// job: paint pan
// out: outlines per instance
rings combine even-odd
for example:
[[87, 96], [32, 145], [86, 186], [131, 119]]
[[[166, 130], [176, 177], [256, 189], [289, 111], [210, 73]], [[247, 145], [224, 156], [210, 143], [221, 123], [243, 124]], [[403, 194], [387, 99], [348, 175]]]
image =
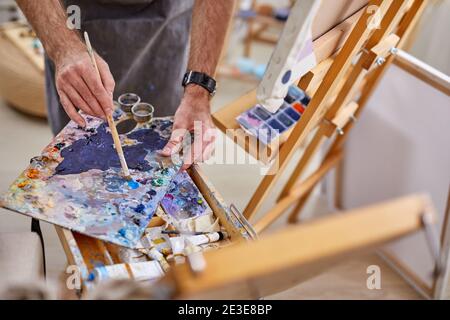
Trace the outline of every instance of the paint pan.
[[137, 125], [137, 122], [133, 119], [126, 119], [126, 120], [119, 122], [116, 126], [117, 130], [119, 134], [125, 134], [129, 133], [135, 129]]
[[134, 120], [139, 123], [143, 123], [150, 122], [153, 118], [154, 111], [154, 107], [150, 104], [146, 103], [138, 103], [131, 108], [131, 111], [133, 115]]
[[131, 110], [133, 106], [139, 103], [140, 103], [141, 99], [137, 94], [131, 93], [126, 93], [119, 96], [118, 101], [122, 110], [127, 113], [131, 113]]

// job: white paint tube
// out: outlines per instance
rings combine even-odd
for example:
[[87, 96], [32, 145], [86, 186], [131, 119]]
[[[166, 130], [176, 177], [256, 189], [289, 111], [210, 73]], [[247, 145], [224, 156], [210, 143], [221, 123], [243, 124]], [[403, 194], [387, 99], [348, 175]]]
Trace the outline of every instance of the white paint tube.
[[187, 247], [186, 243], [190, 244], [196, 247], [205, 244], [216, 242], [227, 238], [228, 237], [227, 233], [223, 232], [215, 232], [211, 233], [204, 234], [200, 235], [188, 236], [170, 237], [170, 241], [172, 248], [172, 256], [176, 263], [184, 263], [185, 248]]
[[156, 261], [158, 261], [163, 270], [166, 272], [170, 269], [170, 265], [169, 264], [162, 253], [158, 251], [155, 247], [152, 248], [146, 251], [147, 256]]
[[148, 228], [145, 234], [140, 242], [142, 245], [142, 249], [138, 249], [152, 259], [158, 261], [164, 271], [168, 271], [170, 267], [167, 261], [164, 256], [170, 254], [170, 250], [171, 252], [169, 237], [166, 235], [161, 233], [162, 229], [161, 227], [157, 227], [153, 228]]
[[172, 237], [171, 236], [170, 241], [172, 248], [172, 256], [176, 264], [179, 264], [184, 263], [185, 259], [183, 253], [183, 251], [185, 247], [185, 238], [181, 236], [179, 237]]
[[154, 227], [146, 229], [144, 236], [141, 239], [137, 247], [140, 252], [146, 252], [147, 255], [150, 249], [154, 247], [161, 253], [164, 255], [168, 255], [171, 251], [171, 247], [168, 235], [162, 233], [163, 227]]
[[193, 245], [198, 246], [204, 244], [216, 242], [227, 238], [229, 236], [224, 232], [212, 232], [214, 233], [210, 233], [199, 235], [191, 236], [187, 236], [186, 239], [190, 241]]
[[130, 264], [129, 266], [134, 279], [140, 281], [155, 279], [162, 277], [165, 274], [158, 261], [149, 261], [149, 262]]
[[188, 219], [178, 220], [172, 220], [171, 224], [178, 230], [185, 232], [213, 232], [220, 231], [220, 227], [218, 218], [216, 218], [212, 212], [201, 216]]
[[116, 280], [133, 279], [137, 281], [143, 281], [155, 279], [159, 278], [164, 275], [164, 272], [160, 265], [157, 261], [148, 261], [146, 262], [142, 262], [126, 264], [120, 264], [105, 266], [98, 267], [93, 270], [89, 276], [89, 280], [98, 283], [107, 280]]
[[145, 254], [137, 250], [121, 247], [119, 248], [119, 253], [118, 253], [120, 260], [124, 262], [125, 263], [131, 263], [144, 262], [148, 261]]
[[194, 245], [189, 239], [185, 239], [185, 243], [186, 247], [184, 251], [184, 253], [187, 257], [189, 261], [191, 269], [195, 274], [204, 270], [206, 266], [206, 263], [204, 257], [202, 253], [202, 249], [198, 246]]

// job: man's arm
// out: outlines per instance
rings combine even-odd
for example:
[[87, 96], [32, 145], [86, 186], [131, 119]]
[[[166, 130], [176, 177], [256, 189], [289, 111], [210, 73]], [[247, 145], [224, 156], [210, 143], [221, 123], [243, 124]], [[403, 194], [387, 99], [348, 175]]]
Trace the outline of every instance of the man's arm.
[[85, 45], [77, 31], [69, 29], [66, 24], [67, 16], [64, 9], [59, 0], [38, 1], [34, 0], [17, 0], [18, 4], [40, 39], [48, 55], [55, 64], [56, 72], [56, 87], [62, 104], [69, 117], [80, 125], [85, 127], [85, 122], [75, 109], [78, 108], [91, 115], [99, 117], [104, 119], [107, 113], [111, 112], [113, 108], [112, 101], [112, 95], [115, 84], [106, 62], [97, 55], [96, 58], [101, 76], [99, 79], [91, 62]]
[[[193, 11], [190, 50], [188, 68], [190, 70], [201, 72], [214, 76], [220, 58], [229, 24], [231, 20], [235, 4], [235, 0], [223, 0], [219, 1], [205, 0], [196, 0]], [[211, 117], [210, 106], [210, 96], [208, 91], [198, 85], [190, 84], [185, 88], [185, 92], [181, 103], [175, 115], [174, 122], [173, 133], [171, 139], [163, 150], [161, 154], [168, 156], [176, 152], [180, 149], [185, 131], [194, 131], [194, 125], [197, 121], [197, 125], [194, 135], [194, 145], [192, 146], [191, 153], [186, 156], [184, 168], [189, 167], [193, 162], [206, 160], [211, 154], [214, 148], [214, 133], [215, 128]], [[197, 132], [199, 127], [201, 123], [201, 132]]]

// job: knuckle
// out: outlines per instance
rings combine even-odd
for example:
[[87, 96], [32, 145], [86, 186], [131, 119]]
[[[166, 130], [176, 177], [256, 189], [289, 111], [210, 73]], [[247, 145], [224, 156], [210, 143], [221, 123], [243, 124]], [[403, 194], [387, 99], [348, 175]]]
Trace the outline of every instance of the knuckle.
[[72, 65], [68, 65], [64, 70], [64, 74], [66, 75], [70, 75], [76, 72], [77, 70], [77, 65], [75, 64], [70, 64]]
[[61, 81], [62, 80], [67, 81], [69, 77], [70, 73], [70, 70], [67, 68], [64, 69], [60, 71], [62, 72], [60, 72], [58, 78], [57, 76], [57, 80]]
[[84, 61], [81, 61], [77, 62], [74, 66], [75, 70], [79, 72], [83, 72], [87, 69], [87, 65]]

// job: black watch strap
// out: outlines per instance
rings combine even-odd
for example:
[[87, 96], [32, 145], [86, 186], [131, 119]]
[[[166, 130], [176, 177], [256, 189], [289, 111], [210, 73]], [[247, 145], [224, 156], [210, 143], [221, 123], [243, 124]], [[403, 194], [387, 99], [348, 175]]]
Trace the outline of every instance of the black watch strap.
[[195, 84], [200, 86], [207, 90], [210, 94], [212, 96], [215, 94], [216, 90], [216, 80], [204, 73], [200, 72], [193, 71], [189, 71], [184, 74], [182, 85], [185, 87], [189, 84]]

